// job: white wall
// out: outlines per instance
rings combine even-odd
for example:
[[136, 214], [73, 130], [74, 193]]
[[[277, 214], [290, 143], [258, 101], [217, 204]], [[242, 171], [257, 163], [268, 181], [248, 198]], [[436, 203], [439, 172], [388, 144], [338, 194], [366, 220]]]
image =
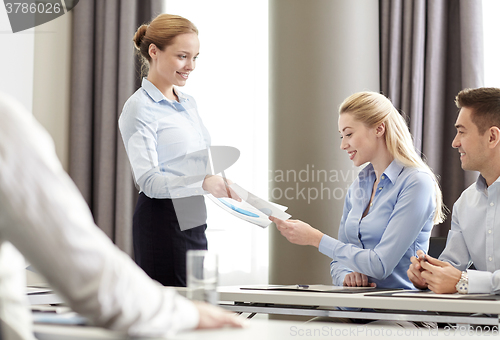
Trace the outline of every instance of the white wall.
[[0, 54], [0, 91], [8, 94], [17, 99], [31, 112], [33, 103], [33, 72], [34, 50], [34, 42], [35, 38], [34, 29], [31, 29], [13, 34], [5, 7], [2, 3], [0, 6], [0, 46], [2, 46], [2, 51]]
[[4, 5], [0, 5], [0, 44], [3, 48], [0, 54], [0, 91], [10, 94], [21, 102], [49, 132], [54, 140], [57, 154], [65, 169], [67, 170], [68, 160], [69, 88], [70, 71], [71, 27], [72, 12], [37, 27], [13, 34]]
[[500, 1], [496, 0], [483, 0], [483, 19], [484, 23], [483, 30], [484, 34], [485, 74], [485, 86], [490, 87], [500, 87], [500, 44], [498, 44], [498, 38], [500, 34], [500, 22], [498, 19], [498, 13], [500, 13]]
[[[226, 145], [238, 148], [241, 153], [239, 160], [225, 171], [225, 175], [249, 191], [263, 198], [267, 198], [268, 178], [268, 27], [268, 0], [165, 0], [166, 12], [183, 16], [192, 21], [199, 29], [200, 52], [195, 71], [190, 75], [190, 79], [182, 90], [196, 98], [200, 115], [212, 138], [212, 145]], [[207, 236], [209, 249], [219, 252], [220, 285], [241, 284], [265, 284], [268, 280], [268, 230], [251, 224], [229, 214], [207, 199], [208, 225]]]

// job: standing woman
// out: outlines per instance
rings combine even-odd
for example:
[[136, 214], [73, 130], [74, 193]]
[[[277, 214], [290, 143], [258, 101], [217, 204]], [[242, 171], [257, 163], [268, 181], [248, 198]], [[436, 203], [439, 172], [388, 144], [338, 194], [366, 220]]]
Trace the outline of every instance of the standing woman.
[[206, 228], [206, 209], [203, 194], [209, 192], [218, 197], [227, 197], [226, 185], [221, 177], [207, 175], [208, 150], [210, 146], [210, 135], [199, 117], [195, 100], [190, 96], [181, 92], [178, 88], [184, 86], [195, 66], [199, 51], [198, 29], [188, 20], [177, 15], [161, 14], [148, 25], [140, 25], [133, 39], [135, 46], [142, 58], [144, 67], [148, 69], [147, 78], [143, 78], [141, 87], [125, 103], [119, 121], [119, 127], [132, 168], [135, 181], [140, 191], [133, 219], [133, 240], [135, 261], [150, 277], [167, 286], [186, 286], [186, 251], [192, 249], [207, 249]]
[[279, 231], [292, 243], [303, 245], [312, 245], [318, 247], [319, 251], [333, 259], [330, 269], [334, 285], [355, 286], [377, 286], [383, 288], [398, 288], [415, 289], [407, 276], [407, 269], [411, 263], [410, 258], [416, 255], [417, 249], [427, 249], [431, 230], [434, 224], [440, 223], [444, 218], [442, 196], [436, 176], [415, 151], [410, 133], [405, 121], [386, 96], [372, 92], [360, 92], [350, 96], [341, 104], [338, 125], [342, 140], [341, 149], [346, 151], [351, 161], [357, 166], [370, 163], [362, 169], [354, 183], [350, 187], [346, 196], [337, 240], [299, 220], [283, 221], [270, 217], [277, 225]]

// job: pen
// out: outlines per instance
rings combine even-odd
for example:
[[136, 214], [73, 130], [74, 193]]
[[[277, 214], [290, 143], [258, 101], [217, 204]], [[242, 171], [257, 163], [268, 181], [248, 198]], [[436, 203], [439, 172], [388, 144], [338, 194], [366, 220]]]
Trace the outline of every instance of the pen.
[[221, 171], [222, 176], [226, 189], [228, 197], [228, 198], [232, 198], [230, 192], [229, 186], [227, 182], [226, 177], [224, 173], [224, 171]]
[[301, 289], [305, 289], [309, 288], [309, 285], [299, 284], [297, 284], [297, 288]]

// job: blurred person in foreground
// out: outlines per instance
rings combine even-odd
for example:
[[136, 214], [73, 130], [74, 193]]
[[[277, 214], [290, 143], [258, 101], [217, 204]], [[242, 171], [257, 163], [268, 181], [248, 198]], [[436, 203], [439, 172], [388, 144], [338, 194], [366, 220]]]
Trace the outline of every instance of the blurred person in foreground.
[[27, 305], [24, 256], [48, 282], [58, 295], [66, 301], [72, 310], [88, 318], [93, 325], [121, 331], [133, 336], [167, 336], [183, 330], [229, 326], [241, 327], [241, 321], [234, 315], [219, 308], [202, 303], [194, 303], [180, 296], [172, 289], [165, 288], [148, 277], [126, 254], [119, 250], [95, 224], [89, 208], [77, 188], [63, 169], [56, 156], [53, 143], [49, 135], [19, 103], [5, 95], [0, 93], [0, 321], [0, 338], [4, 340], [19, 339], [34, 339], [30, 312]]

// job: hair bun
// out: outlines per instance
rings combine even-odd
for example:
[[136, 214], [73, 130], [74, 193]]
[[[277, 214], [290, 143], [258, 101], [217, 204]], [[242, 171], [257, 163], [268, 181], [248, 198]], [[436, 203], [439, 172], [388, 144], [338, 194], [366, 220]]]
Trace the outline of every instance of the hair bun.
[[148, 28], [148, 25], [144, 24], [143, 23], [137, 30], [134, 36], [133, 40], [136, 48], [140, 50], [140, 47], [144, 37]]

